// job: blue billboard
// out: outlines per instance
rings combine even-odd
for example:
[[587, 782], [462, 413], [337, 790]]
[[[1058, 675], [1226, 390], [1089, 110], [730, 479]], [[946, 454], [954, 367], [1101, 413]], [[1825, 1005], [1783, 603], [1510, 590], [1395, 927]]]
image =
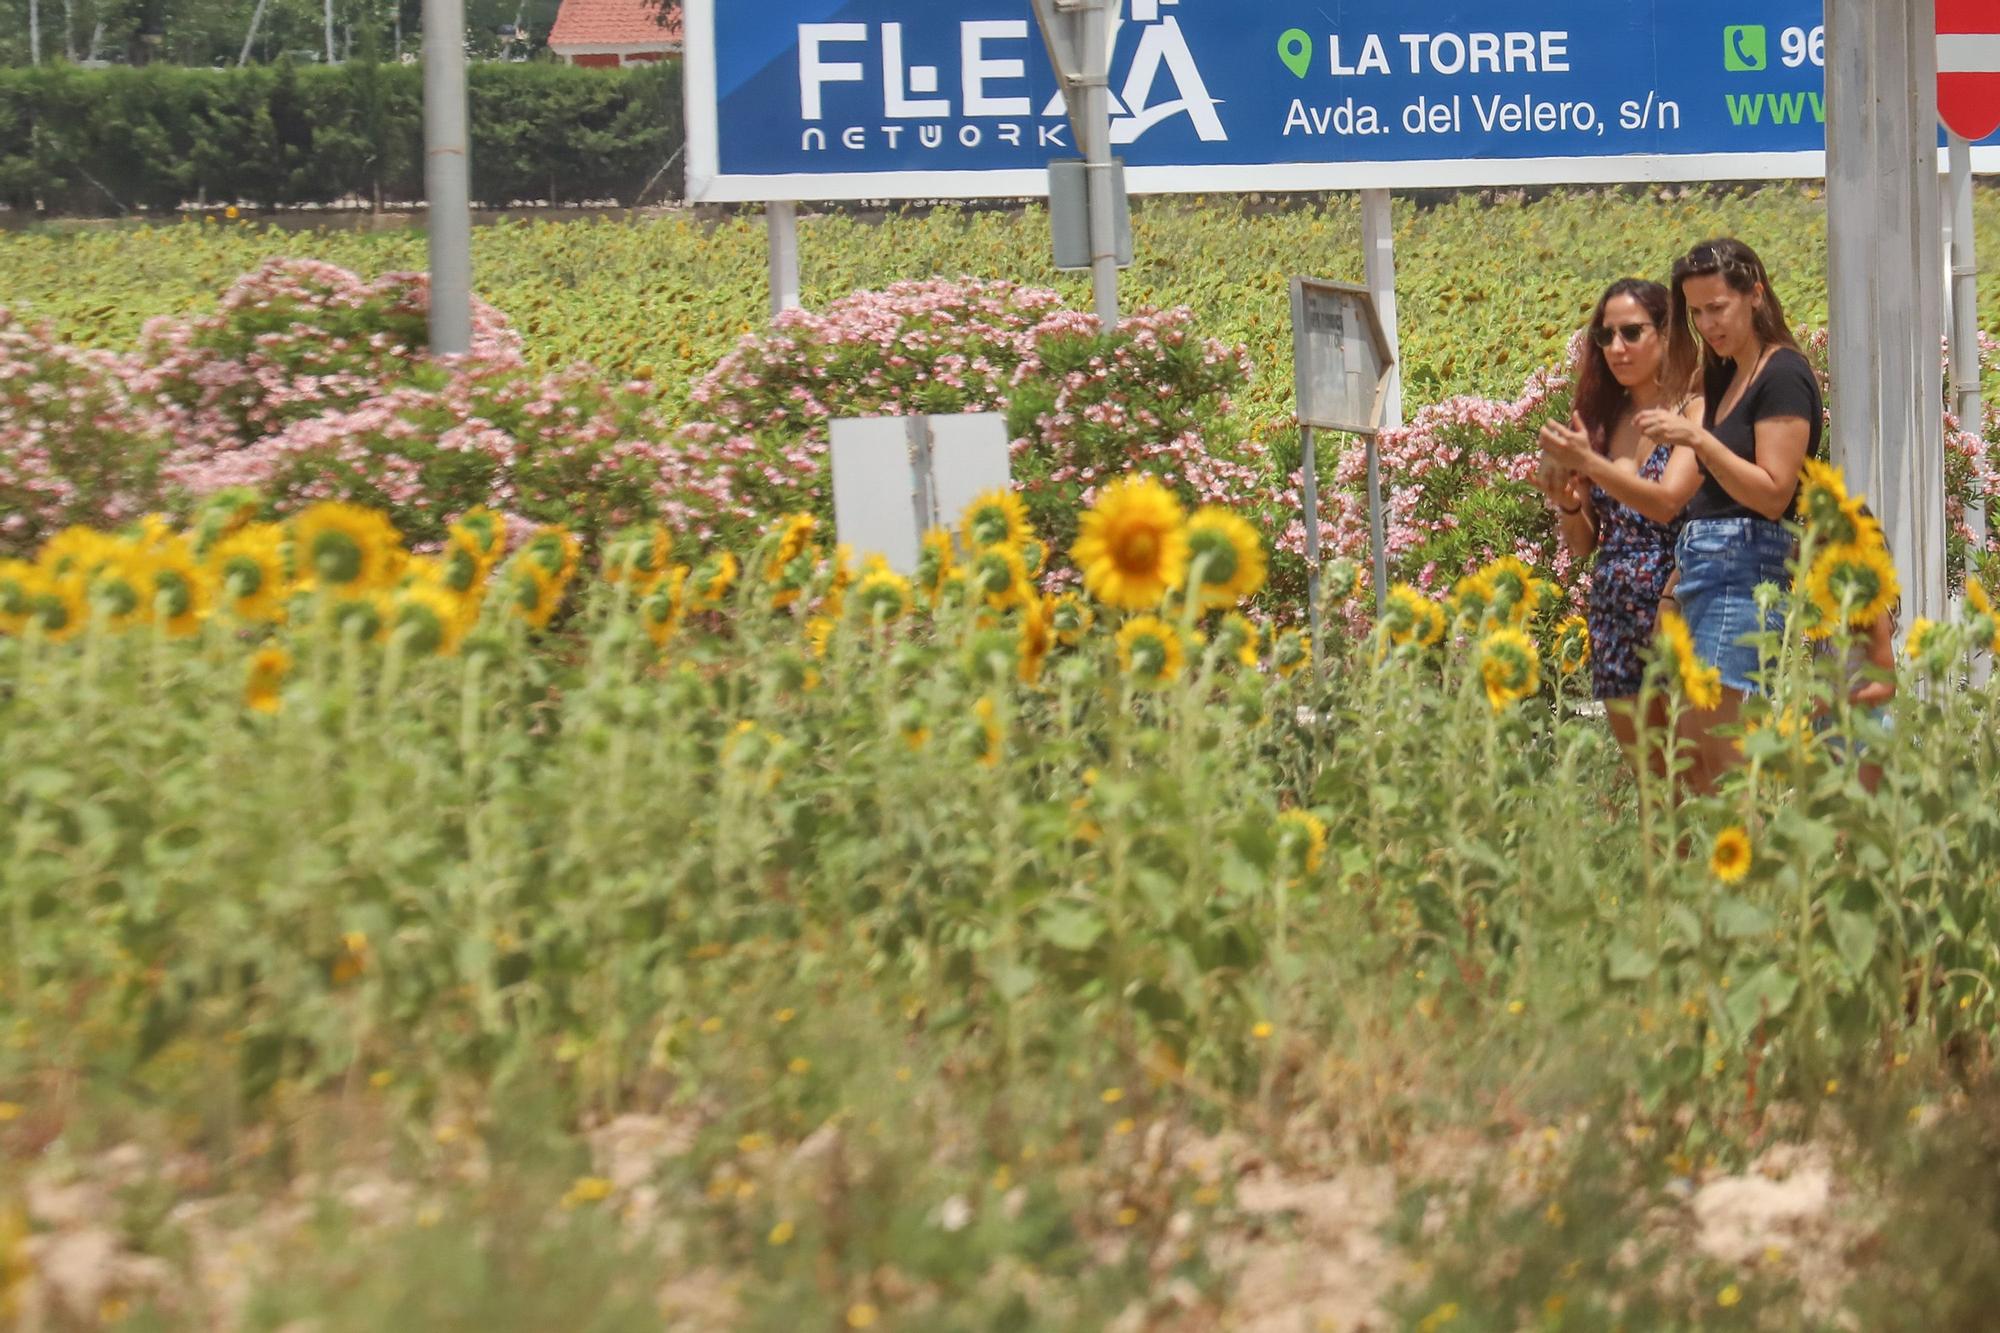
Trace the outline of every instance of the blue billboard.
[[[1824, 175], [1824, 30], [1820, 0], [1186, 0], [1120, 0], [1110, 70], [1113, 142], [1134, 191], [1226, 191], [1762, 178]], [[698, 200], [967, 197], [1042, 194], [1049, 160], [1078, 155], [1057, 81], [1027, 0], [687, 0], [686, 21], [690, 196]], [[2000, 169], [1999, 135], [1977, 152], [1980, 170]]]

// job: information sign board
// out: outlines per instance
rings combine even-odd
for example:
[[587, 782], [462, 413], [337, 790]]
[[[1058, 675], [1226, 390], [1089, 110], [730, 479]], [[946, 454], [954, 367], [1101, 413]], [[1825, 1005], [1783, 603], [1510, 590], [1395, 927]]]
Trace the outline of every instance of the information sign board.
[[[1823, 176], [1826, 47], [1821, 0], [1538, 0], [1534, 5], [1496, 5], [1490, 0], [1119, 0], [1111, 53], [1112, 139], [1134, 192], [1378, 188]], [[690, 195], [698, 201], [1023, 196], [1042, 194], [1048, 162], [1079, 151], [1028, 0], [685, 0]], [[2000, 140], [1976, 150], [1980, 170], [2000, 170]]]

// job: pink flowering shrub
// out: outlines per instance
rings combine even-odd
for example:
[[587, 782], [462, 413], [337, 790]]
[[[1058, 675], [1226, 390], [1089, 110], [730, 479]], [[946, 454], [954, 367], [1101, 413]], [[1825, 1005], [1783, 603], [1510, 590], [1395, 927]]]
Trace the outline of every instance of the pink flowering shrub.
[[41, 325], [25, 323], [0, 308], [0, 555], [18, 555], [33, 549], [50, 534], [74, 522], [106, 526], [127, 522], [155, 504], [158, 463], [167, 438], [165, 421], [132, 398], [123, 385], [126, 369], [115, 356], [58, 343]]
[[421, 273], [394, 273], [368, 281], [327, 262], [276, 258], [234, 283], [213, 314], [185, 321], [163, 317], [146, 324], [135, 356], [141, 368], [134, 388], [172, 416], [178, 449], [182, 454], [233, 450], [325, 413], [352, 409], [405, 383], [437, 389], [455, 372], [488, 376], [522, 368], [521, 339], [493, 307], [474, 301], [472, 350], [455, 366], [442, 366], [428, 358], [428, 279]]
[[1101, 480], [1135, 467], [1160, 475], [1191, 501], [1230, 504], [1264, 521], [1275, 501], [1257, 446], [1244, 444], [1230, 420], [1230, 396], [1248, 381], [1245, 351], [1195, 336], [1187, 310], [1135, 314], [1106, 335], [1093, 316], [1065, 309], [1057, 292], [1002, 282], [934, 280], [851, 294], [819, 312], [786, 311], [767, 332], [748, 336], [697, 386], [690, 399], [709, 419], [687, 425], [661, 484], [662, 509], [669, 522], [705, 537], [791, 509], [830, 513], [827, 423], [841, 416], [1006, 411], [1016, 480], [1041, 531], [1059, 555], [1073, 535], [1076, 509]]

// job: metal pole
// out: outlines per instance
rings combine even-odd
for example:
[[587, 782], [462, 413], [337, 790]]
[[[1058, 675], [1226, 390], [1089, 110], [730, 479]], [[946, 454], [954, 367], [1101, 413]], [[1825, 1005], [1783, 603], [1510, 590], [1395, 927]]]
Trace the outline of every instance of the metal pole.
[[1942, 223], [1936, 159], [1936, 48], [1933, 0], [1826, 0], [1829, 316], [1834, 457], [1883, 522], [1903, 590], [1903, 623], [1946, 616], [1942, 374], [1936, 350], [1944, 332]]
[[239, 67], [246, 65], [250, 57], [259, 26], [267, 7], [268, 0], [257, 0], [246, 31], [238, 62]]
[[1379, 460], [1378, 435], [1371, 433], [1365, 437], [1367, 482], [1369, 496], [1371, 544], [1376, 615], [1381, 615], [1389, 586], [1387, 573], [1385, 518]]
[[323, 5], [326, 61], [330, 66], [336, 62], [333, 0], [325, 0]]
[[430, 276], [429, 331], [433, 355], [463, 354], [471, 348], [470, 294], [471, 290], [469, 178], [463, 0], [423, 0], [424, 111]]
[[1114, 178], [1109, 128], [1110, 7], [1116, 0], [1092, 0], [1083, 15], [1085, 31], [1082, 83], [1085, 96], [1084, 127], [1088, 136], [1084, 144], [1088, 190], [1093, 292], [1096, 312], [1102, 326], [1109, 331], [1119, 320]]
[[1392, 355], [1396, 358], [1385, 387], [1382, 425], [1388, 427], [1401, 426], [1404, 420], [1400, 376], [1400, 353], [1396, 289], [1396, 274], [1390, 191], [1385, 189], [1361, 190], [1362, 231], [1365, 285], [1369, 288]]
[[[1973, 196], [1969, 141], [1955, 134], [1948, 135], [1949, 178], [1948, 213], [1951, 230], [1951, 353], [1954, 408], [1962, 430], [1983, 436], [1983, 403], [1980, 373], [1976, 238], [1973, 221]], [[1977, 547], [1984, 547], [1989, 519], [1982, 505], [1969, 509], [1965, 517]]]
[[1311, 669], [1316, 680], [1320, 670], [1322, 636], [1320, 602], [1321, 572], [1315, 437], [1313, 428], [1305, 426], [1301, 428], [1301, 500], [1304, 518], [1305, 554], [1307, 573], [1309, 648]]
[[41, 62], [41, 41], [39, 15], [39, 0], [29, 0], [28, 16], [31, 64], [38, 66]]
[[799, 253], [795, 203], [787, 201], [767, 202], [767, 229], [770, 309], [774, 318], [785, 310], [801, 307]]

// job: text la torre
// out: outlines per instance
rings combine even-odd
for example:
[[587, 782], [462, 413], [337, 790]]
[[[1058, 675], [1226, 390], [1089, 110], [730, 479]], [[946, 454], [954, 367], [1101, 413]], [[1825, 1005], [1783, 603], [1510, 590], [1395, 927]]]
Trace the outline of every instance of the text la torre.
[[[816, 123], [827, 119], [828, 103], [839, 98], [837, 85], [872, 83], [868, 61], [879, 65], [883, 125], [876, 130], [893, 150], [912, 126], [896, 122], [925, 122], [914, 137], [923, 149], [942, 147], [946, 120], [1004, 122], [988, 128], [999, 142], [1020, 144], [1024, 120], [1033, 123], [1036, 115], [1027, 92], [1027, 56], [1036, 37], [1028, 20], [984, 20], [959, 23], [959, 100], [940, 94], [940, 66], [910, 63], [901, 22], [799, 24], [799, 83], [804, 149], [826, 149], [828, 133]], [[1159, 124], [1185, 114], [1202, 141], [1226, 142], [1228, 137], [1178, 21], [1158, 10], [1179, 0], [1130, 0], [1132, 18], [1126, 19], [1122, 0], [1112, 19], [1113, 66], [1122, 37], [1138, 32], [1122, 87], [1113, 91], [1111, 141], [1128, 145]], [[1060, 92], [1043, 109], [1035, 129], [1040, 145], [1065, 145], [1066, 105]], [[852, 123], [838, 135], [843, 148], [866, 149], [870, 130]], [[985, 135], [979, 124], [961, 124], [955, 137], [963, 147], [976, 147]], [[1172, 96], [1161, 97], [1161, 80], [1171, 80]]]

